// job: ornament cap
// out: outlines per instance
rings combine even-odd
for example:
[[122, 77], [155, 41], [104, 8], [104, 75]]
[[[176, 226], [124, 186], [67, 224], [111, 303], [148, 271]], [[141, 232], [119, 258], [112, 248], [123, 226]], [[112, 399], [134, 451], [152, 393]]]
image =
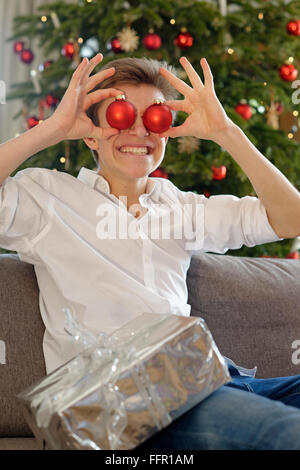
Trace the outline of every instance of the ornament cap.
[[163, 99], [155, 99], [154, 102], [154, 104], [162, 104], [166, 101]]
[[115, 99], [118, 100], [125, 100], [126, 98], [124, 94], [120, 94], [116, 96]]

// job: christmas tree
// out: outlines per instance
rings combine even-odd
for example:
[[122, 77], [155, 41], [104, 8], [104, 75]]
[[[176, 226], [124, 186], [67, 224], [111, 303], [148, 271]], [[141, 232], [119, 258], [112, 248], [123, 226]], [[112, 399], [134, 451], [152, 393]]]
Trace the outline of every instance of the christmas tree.
[[[184, 54], [202, 77], [200, 60], [203, 56], [207, 59], [213, 73], [216, 93], [227, 114], [245, 133], [252, 142], [288, 179], [299, 191], [300, 187], [300, 137], [295, 85], [300, 63], [300, 1], [264, 0], [253, 2], [248, 0], [220, 1], [175, 0], [109, 0], [75, 0], [72, 4], [61, 1], [50, 2], [40, 7], [34, 15], [16, 17], [14, 21], [14, 34], [10, 39], [15, 60], [22, 60], [25, 67], [30, 67], [35, 52], [29, 48], [32, 38], [37, 38], [46, 58], [37, 71], [31, 69], [31, 83], [14, 83], [7, 100], [20, 99], [20, 111], [14, 118], [24, 115], [24, 130], [49, 117], [64, 93], [74, 70], [84, 56], [90, 57], [101, 51], [104, 56], [103, 64], [118, 57], [146, 57], [166, 61], [176, 67], [178, 76], [189, 83], [188, 78], [177, 60]], [[161, 172], [182, 190], [207, 195], [232, 194], [238, 197], [256, 195], [248, 178], [229, 154], [212, 141], [186, 137], [169, 140]], [[93, 170], [95, 165], [90, 151], [82, 140], [63, 142], [42, 151], [30, 158], [15, 171], [35, 166], [68, 172], [76, 177], [82, 165]], [[279, 242], [226, 252], [231, 255], [288, 257], [295, 246], [294, 240], [284, 240]], [[180, 125], [185, 119], [187, 114], [179, 112], [174, 125]]]

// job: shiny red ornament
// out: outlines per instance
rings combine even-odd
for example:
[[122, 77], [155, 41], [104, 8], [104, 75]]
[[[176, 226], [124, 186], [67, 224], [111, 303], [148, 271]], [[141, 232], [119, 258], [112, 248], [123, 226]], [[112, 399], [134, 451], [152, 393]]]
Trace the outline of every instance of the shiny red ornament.
[[66, 57], [71, 59], [73, 57], [75, 50], [73, 42], [67, 42], [63, 47], [61, 53]]
[[56, 106], [56, 105], [59, 101], [60, 100], [56, 97], [51, 95], [47, 95], [45, 102], [47, 107], [52, 108]]
[[172, 123], [172, 114], [169, 107], [162, 103], [161, 100], [156, 100], [157, 102], [147, 108], [143, 116], [143, 120], [145, 127], [149, 130], [154, 133], [160, 133], [164, 132], [170, 128]]
[[18, 54], [20, 54], [24, 49], [25, 44], [24, 43], [23, 41], [16, 41], [14, 44], [13, 49], [14, 47], [14, 52]]
[[296, 36], [300, 36], [300, 20], [291, 20], [293, 21], [289, 21], [286, 26], [286, 31], [287, 29], [288, 34]]
[[297, 251], [293, 251], [295, 252], [291, 252], [285, 257], [288, 259], [299, 259], [299, 252]]
[[213, 179], [216, 180], [221, 180], [225, 178], [226, 176], [227, 170], [226, 166], [222, 165], [223, 166], [219, 167], [212, 166], [213, 174]]
[[30, 49], [24, 49], [20, 54], [20, 58], [23, 63], [30, 64], [34, 59], [34, 55]]
[[130, 128], [133, 124], [136, 118], [135, 108], [132, 104], [125, 100], [125, 95], [118, 95], [115, 100], [115, 101], [110, 104], [107, 109], [106, 114], [106, 119], [110, 126], [120, 130]]
[[209, 198], [210, 197], [210, 193], [208, 191], [204, 191], [204, 193], [203, 193], [206, 198]]
[[30, 116], [27, 120], [28, 129], [35, 127], [38, 123], [39, 125], [39, 119], [35, 116]]
[[156, 50], [160, 48], [162, 43], [160, 36], [154, 33], [149, 33], [144, 37], [143, 42], [144, 47], [148, 49], [149, 50]]
[[245, 120], [249, 120], [250, 119], [252, 115], [252, 111], [250, 105], [249, 105], [245, 103], [239, 103], [239, 104], [235, 106], [235, 111], [242, 116]]
[[277, 113], [281, 113], [285, 110], [284, 109], [283, 105], [279, 102], [275, 102], [275, 109]]
[[112, 39], [111, 43], [111, 47], [113, 51], [113, 52], [118, 53], [124, 52], [124, 51], [121, 46], [119, 39], [116, 37]]
[[295, 80], [298, 74], [298, 71], [293, 64], [285, 64], [280, 67], [279, 72], [281, 78], [287, 81], [291, 81]]
[[149, 174], [149, 177], [158, 177], [168, 179], [168, 175], [165, 170], [161, 169], [163, 168], [159, 168], [153, 171], [153, 172]]
[[44, 70], [49, 67], [53, 64], [53, 60], [48, 60], [44, 62], [42, 68], [43, 66], [43, 70]]
[[189, 33], [187, 32], [181, 32], [174, 40], [174, 44], [179, 47], [179, 48], [184, 49], [190, 48], [193, 44], [194, 37]]

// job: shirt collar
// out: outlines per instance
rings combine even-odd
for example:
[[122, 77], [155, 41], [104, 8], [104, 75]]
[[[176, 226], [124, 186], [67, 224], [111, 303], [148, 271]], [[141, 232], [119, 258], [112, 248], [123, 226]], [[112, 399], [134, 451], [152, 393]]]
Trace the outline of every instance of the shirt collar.
[[[107, 194], [111, 194], [110, 190], [110, 186], [107, 180], [103, 176], [98, 174], [96, 171], [83, 167], [82, 166], [78, 174], [77, 179], [90, 186], [91, 188], [99, 190]], [[139, 197], [143, 199], [150, 197], [154, 200], [158, 201], [159, 194], [161, 189], [160, 184], [157, 178], [150, 177], [147, 181], [146, 192]]]

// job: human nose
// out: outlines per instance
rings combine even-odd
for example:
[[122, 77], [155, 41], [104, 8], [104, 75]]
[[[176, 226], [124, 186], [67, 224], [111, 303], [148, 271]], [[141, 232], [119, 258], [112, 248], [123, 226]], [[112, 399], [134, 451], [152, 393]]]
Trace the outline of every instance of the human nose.
[[139, 136], [140, 137], [144, 137], [145, 135], [149, 135], [150, 133], [146, 127], [145, 126], [143, 120], [141, 116], [137, 115], [135, 121], [132, 126], [128, 129], [127, 130], [129, 134], [134, 134]]

